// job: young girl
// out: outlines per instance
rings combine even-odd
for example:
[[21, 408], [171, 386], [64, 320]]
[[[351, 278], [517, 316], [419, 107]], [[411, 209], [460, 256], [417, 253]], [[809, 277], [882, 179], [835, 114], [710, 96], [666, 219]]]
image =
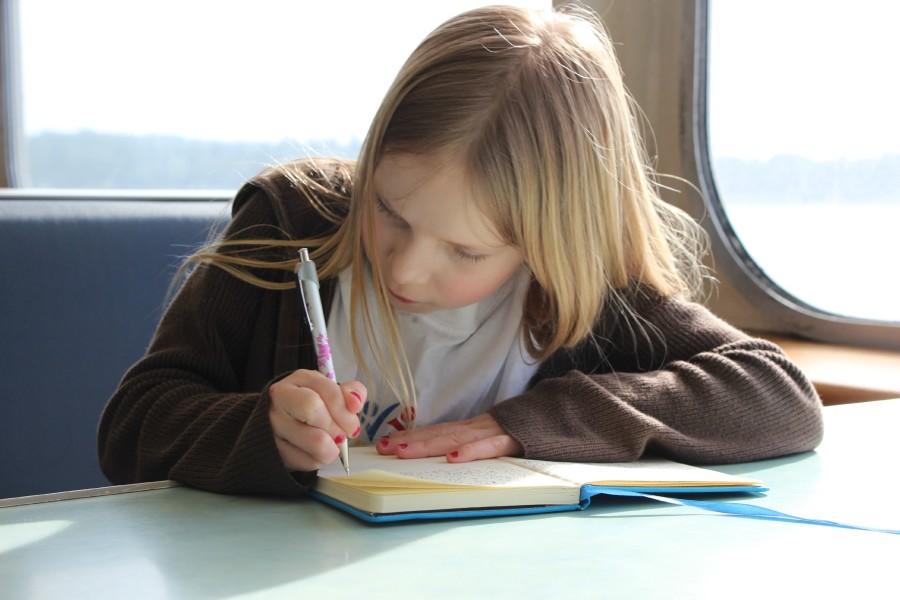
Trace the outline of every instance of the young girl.
[[[695, 464], [752, 460], [814, 448], [823, 435], [819, 399], [809, 382], [775, 345], [745, 336], [688, 299], [702, 286], [698, 229], [683, 213], [659, 200], [638, 135], [635, 118], [610, 41], [595, 18], [581, 10], [548, 13], [496, 6], [469, 11], [446, 22], [425, 39], [402, 68], [374, 119], [357, 161], [307, 159], [266, 171], [241, 188], [233, 203], [233, 219], [223, 237], [190, 257], [194, 269], [167, 311], [145, 356], [128, 371], [104, 412], [98, 435], [102, 469], [113, 483], [170, 478], [214, 491], [298, 495], [313, 483], [317, 467], [334, 461], [346, 436], [402, 458], [444, 455], [451, 463], [507, 455], [581, 461], [630, 461], [652, 453]], [[297, 295], [294, 272], [300, 247], [310, 247], [316, 260], [339, 386], [317, 372], [315, 352]]]

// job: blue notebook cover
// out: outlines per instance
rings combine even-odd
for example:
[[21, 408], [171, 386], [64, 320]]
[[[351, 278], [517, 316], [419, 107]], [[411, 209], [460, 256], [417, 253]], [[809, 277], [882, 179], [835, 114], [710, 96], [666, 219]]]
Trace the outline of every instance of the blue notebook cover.
[[[543, 462], [518, 459], [502, 459], [498, 461], [475, 461], [487, 467], [448, 464], [441, 458], [404, 461], [391, 457], [378, 456], [372, 448], [354, 448], [350, 461], [359, 468], [355, 485], [332, 487], [332, 492], [344, 496], [348, 487], [361, 491], [363, 495], [346, 496], [366, 505], [366, 494], [382, 499], [388, 496], [405, 496], [406, 500], [393, 502], [393, 507], [413, 509], [393, 512], [369, 512], [315, 490], [310, 494], [320, 501], [370, 523], [389, 523], [428, 520], [512, 516], [585, 510], [597, 496], [641, 498], [741, 518], [828, 527], [900, 535], [900, 530], [788, 514], [765, 506], [722, 500], [719, 495], [739, 493], [758, 496], [769, 490], [761, 483], [751, 479], [736, 478], [713, 470], [701, 469], [667, 461], [657, 461], [654, 469], [653, 460], [615, 465]], [[496, 487], [489, 479], [499, 471], [512, 498], [528, 490], [532, 499], [573, 498], [578, 491], [578, 501], [522, 506], [491, 505], [482, 507], [435, 509], [441, 503], [460, 506], [458, 494], [467, 494], [459, 485], [488, 485], [491, 491]], [[549, 489], [562, 490], [562, 494], [540, 495], [541, 486], [530, 485], [533, 473], [552, 477]], [[417, 502], [409, 499], [428, 493], [432, 495], [428, 510], [414, 510]], [[320, 474], [325, 480], [345, 477], [339, 467], [326, 467]], [[492, 504], [504, 496], [492, 494], [480, 497]], [[580, 485], [576, 481], [609, 482], [605, 485], [587, 483]], [[397, 479], [398, 475], [412, 477], [412, 480]], [[525, 470], [510, 469], [510, 463]], [[378, 488], [392, 490], [378, 494]], [[476, 496], [468, 496], [473, 503]]]
[[[367, 522], [384, 523], [420, 520], [510, 516], [585, 510], [595, 496], [640, 496], [658, 494], [690, 495], [736, 493], [762, 493], [768, 489], [758, 482], [741, 480], [732, 476], [666, 461], [642, 461], [620, 465], [598, 465], [506, 459], [499, 463], [492, 461], [455, 465], [450, 465], [441, 457], [429, 459], [405, 460], [380, 456], [372, 448], [352, 448], [350, 466], [356, 465], [353, 475], [374, 481], [366, 473], [382, 471], [394, 476], [414, 477], [412, 489], [423, 483], [425, 487], [419, 494], [433, 493], [426, 510], [415, 510], [416, 501], [394, 502], [392, 508], [401, 507], [405, 510], [394, 512], [371, 512], [360, 507], [370, 508], [384, 504], [360, 501], [358, 496], [345, 496], [332, 485], [346, 478], [339, 468], [331, 467], [320, 471], [320, 477], [330, 481], [331, 490], [313, 490], [309, 494], [318, 500]], [[519, 487], [530, 492], [542, 489], [526, 483], [518, 484], [524, 479], [531, 483], [530, 477], [551, 478], [549, 484], [553, 489], [555, 480], [563, 487], [578, 493], [578, 502], [528, 505], [493, 505], [495, 498], [490, 498], [489, 506], [482, 507], [435, 509], [435, 504], [440, 504], [444, 498], [433, 499], [433, 495], [448, 494], [448, 505], [452, 505], [451, 497], [467, 493], [457, 488], [444, 490], [439, 486], [466, 484], [494, 486], [494, 481], [486, 481], [484, 477], [497, 477], [496, 470], [526, 473], [527, 477], [510, 475], [514, 486], [505, 488], [503, 480], [497, 482], [505, 494], [515, 495]], [[673, 484], [618, 485], [624, 481], [657, 481], [660, 466], [664, 469], [663, 476]], [[380, 495], [367, 489], [362, 492], [381, 501], [387, 499], [389, 506], [396, 492]], [[578, 485], [574, 481], [614, 481], [617, 485]], [[594, 472], [584, 473], [583, 469], [599, 468], [605, 477], [590, 479]], [[380, 475], [371, 486], [382, 487], [386, 481], [396, 483], [395, 479], [382, 480]], [[404, 499], [415, 498], [417, 493], [400, 493]], [[496, 463], [485, 472], [476, 472], [491, 462]], [[355, 486], [342, 484], [343, 491]], [[696, 482], [685, 486], [685, 481]], [[560, 469], [551, 473], [548, 469]]]
[[671, 488], [611, 487], [586, 485], [582, 487], [582, 499], [578, 504], [496, 507], [469, 509], [458, 509], [388, 513], [373, 513], [364, 511], [314, 490], [309, 493], [313, 498], [367, 522], [374, 523], [389, 523], [406, 521], [513, 516], [548, 513], [568, 512], [586, 509], [591, 503], [592, 498], [599, 495], [618, 496], [644, 496], [644, 494], [672, 494], [676, 492], [680, 495], [739, 493], [761, 494], [769, 490], [763, 486], [745, 487], [683, 488], [676, 490]]

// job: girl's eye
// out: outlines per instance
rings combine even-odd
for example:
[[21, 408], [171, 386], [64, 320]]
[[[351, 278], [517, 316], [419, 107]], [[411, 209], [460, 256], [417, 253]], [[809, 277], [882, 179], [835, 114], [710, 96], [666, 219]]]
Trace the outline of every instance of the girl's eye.
[[[401, 224], [405, 224], [405, 221], [390, 209], [383, 201], [380, 196], [375, 196], [377, 210], [385, 215], [392, 220]], [[485, 259], [487, 255], [472, 254], [464, 251], [458, 248], [453, 248], [453, 255], [456, 259], [476, 263]]]
[[485, 259], [488, 256], [482, 255], [471, 254], [459, 249], [454, 249], [454, 254], [458, 259], [463, 260], [469, 261], [475, 263]]
[[396, 221], [402, 221], [402, 219], [391, 210], [383, 201], [379, 196], [376, 196], [376, 207], [378, 211], [384, 214], [392, 219]]

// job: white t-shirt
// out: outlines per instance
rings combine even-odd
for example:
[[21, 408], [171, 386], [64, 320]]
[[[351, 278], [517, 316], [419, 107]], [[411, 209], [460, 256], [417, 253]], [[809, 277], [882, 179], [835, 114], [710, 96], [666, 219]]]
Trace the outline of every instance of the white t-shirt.
[[[531, 275], [523, 268], [493, 294], [477, 303], [457, 309], [418, 314], [397, 311], [399, 333], [413, 374], [417, 397], [415, 425], [419, 426], [477, 416], [501, 401], [523, 392], [539, 363], [526, 352], [521, 333], [522, 306]], [[366, 405], [360, 414], [362, 432], [357, 441], [364, 444], [406, 426], [401, 419], [399, 401], [376, 368], [376, 363], [366, 340], [361, 317], [357, 320], [364, 357], [372, 376], [366, 381], [355, 360], [350, 333], [350, 292], [352, 275], [350, 266], [340, 273], [327, 325], [337, 381], [357, 379], [367, 386], [368, 395]], [[366, 279], [369, 308], [373, 313], [375, 331], [383, 331], [367, 270]]]

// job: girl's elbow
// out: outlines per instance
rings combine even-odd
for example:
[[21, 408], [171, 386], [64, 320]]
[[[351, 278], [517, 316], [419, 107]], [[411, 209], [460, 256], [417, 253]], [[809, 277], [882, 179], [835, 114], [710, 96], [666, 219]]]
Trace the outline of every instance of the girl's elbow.
[[137, 441], [139, 433], [116, 422], [112, 417], [112, 412], [108, 408], [102, 416], [97, 437], [97, 449], [98, 463], [101, 471], [110, 482], [115, 485], [121, 485], [141, 482], [138, 466], [138, 454]]
[[795, 435], [800, 441], [800, 449], [797, 451], [807, 451], [812, 450], [818, 446], [824, 438], [824, 422], [821, 401], [816, 393], [807, 404], [804, 413], [804, 418], [799, 422]]
[[769, 437], [781, 450], [781, 455], [803, 452], [812, 450], [820, 444], [824, 436], [824, 425], [822, 401], [810, 380], [792, 364], [786, 374], [791, 377], [792, 385], [785, 389], [781, 399], [777, 404], [777, 409], [773, 411], [769, 424], [773, 427]]
[[798, 405], [785, 420], [788, 425], [788, 430], [785, 434], [788, 438], [797, 440], [797, 452], [808, 451], [817, 447], [824, 438], [824, 422], [822, 401], [812, 384], [807, 381], [802, 388], [801, 400]]
[[745, 457], [741, 461], [770, 459], [788, 455], [811, 451], [818, 447], [824, 436], [824, 426], [821, 405], [817, 395], [780, 416], [773, 427], [769, 427], [759, 430], [754, 443], [749, 444], [755, 448]]

